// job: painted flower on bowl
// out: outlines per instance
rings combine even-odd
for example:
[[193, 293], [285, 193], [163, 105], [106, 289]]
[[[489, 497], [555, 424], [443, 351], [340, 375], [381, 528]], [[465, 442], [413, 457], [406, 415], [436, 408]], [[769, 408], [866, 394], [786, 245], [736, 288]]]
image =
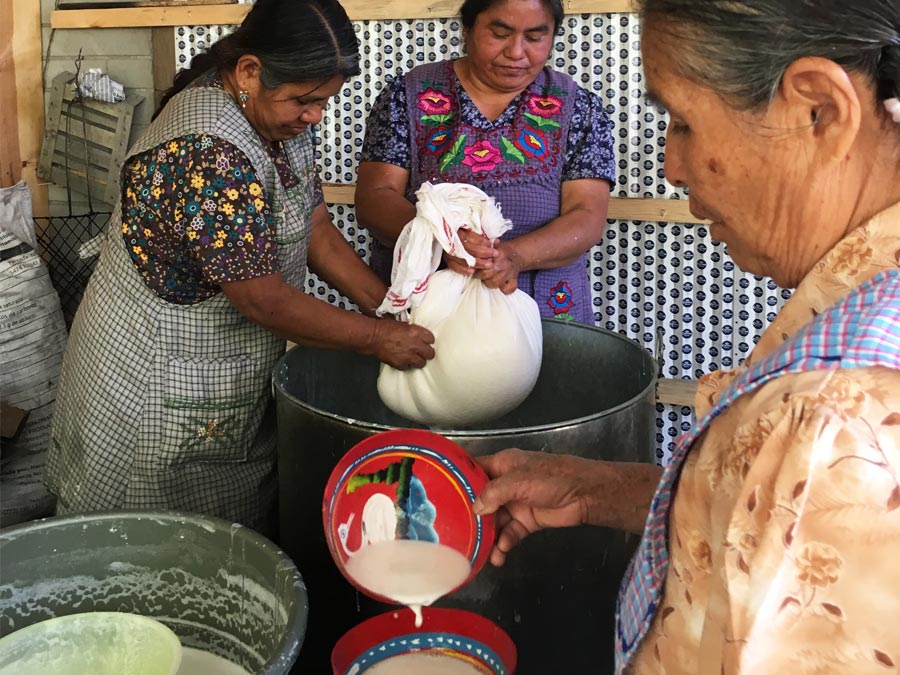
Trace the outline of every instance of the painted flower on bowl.
[[441, 115], [448, 114], [451, 110], [451, 103], [450, 99], [447, 95], [432, 88], [428, 88], [417, 95], [417, 107], [424, 111], [428, 115]]
[[429, 136], [426, 142], [427, 151], [433, 154], [439, 154], [452, 142], [453, 138], [452, 129], [445, 127], [440, 127]]
[[532, 94], [527, 98], [527, 105], [530, 112], [541, 117], [547, 118], [561, 113], [563, 102], [559, 97], [549, 94], [542, 95]]
[[491, 171], [499, 164], [503, 161], [500, 149], [493, 145], [490, 141], [486, 139], [464, 149], [465, 157], [463, 163], [471, 167], [473, 172]]
[[567, 313], [574, 305], [574, 301], [572, 296], [572, 292], [566, 281], [561, 281], [555, 288], [551, 289], [549, 297], [546, 304], [551, 307], [555, 315], [559, 315]]
[[545, 155], [547, 151], [547, 143], [545, 135], [541, 132], [526, 125], [520, 132], [513, 144], [528, 157], [542, 159]]

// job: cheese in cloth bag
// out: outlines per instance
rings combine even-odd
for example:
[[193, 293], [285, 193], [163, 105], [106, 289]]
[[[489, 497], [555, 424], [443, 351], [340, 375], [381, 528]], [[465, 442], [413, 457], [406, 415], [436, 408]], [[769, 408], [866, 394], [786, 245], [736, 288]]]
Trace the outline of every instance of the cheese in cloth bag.
[[425, 182], [417, 192], [417, 216], [405, 226], [395, 247], [391, 287], [377, 314], [393, 314], [429, 329], [435, 335], [435, 356], [424, 368], [401, 371], [382, 364], [377, 384], [380, 397], [387, 407], [405, 418], [433, 427], [460, 428], [494, 420], [518, 406], [533, 389], [540, 369], [542, 354], [542, 326], [536, 301], [519, 289], [508, 295], [485, 286], [480, 280], [448, 270], [436, 271], [445, 251], [474, 265], [475, 259], [464, 249], [457, 232], [464, 227], [495, 241], [512, 226], [491, 198], [475, 186], [452, 183], [435, 185]]

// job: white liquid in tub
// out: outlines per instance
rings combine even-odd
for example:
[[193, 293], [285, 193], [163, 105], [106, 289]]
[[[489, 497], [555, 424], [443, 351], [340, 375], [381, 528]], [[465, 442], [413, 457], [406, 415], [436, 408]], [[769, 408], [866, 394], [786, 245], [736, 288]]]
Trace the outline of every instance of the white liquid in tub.
[[182, 658], [180, 668], [175, 675], [251, 675], [246, 670], [228, 660], [206, 651], [192, 648], [184, 647], [182, 651]]
[[411, 540], [390, 540], [367, 545], [350, 557], [346, 564], [346, 572], [359, 585], [379, 595], [410, 607], [416, 614], [416, 627], [422, 625], [421, 608], [430, 604], [463, 584], [471, 572], [469, 561], [463, 554], [448, 546], [427, 542]]
[[491, 671], [461, 659], [442, 654], [416, 652], [395, 656], [385, 660], [365, 671], [366, 675], [490, 675]]

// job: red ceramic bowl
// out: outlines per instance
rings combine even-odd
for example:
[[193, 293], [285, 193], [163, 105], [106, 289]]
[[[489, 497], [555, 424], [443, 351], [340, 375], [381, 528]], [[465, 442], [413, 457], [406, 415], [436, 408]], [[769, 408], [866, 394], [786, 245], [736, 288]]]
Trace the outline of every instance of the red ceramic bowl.
[[423, 611], [423, 624], [417, 629], [413, 612], [405, 608], [375, 616], [350, 630], [338, 641], [332, 652], [332, 666], [334, 675], [364, 675], [367, 669], [390, 657], [422, 650], [432, 651], [437, 654], [448, 653], [479, 666], [492, 675], [512, 675], [515, 671], [517, 656], [514, 643], [504, 631], [487, 619], [463, 610], [427, 607]]
[[380, 536], [438, 542], [456, 549], [468, 559], [471, 565], [471, 573], [466, 582], [474, 578], [488, 559], [495, 535], [493, 516], [478, 516], [471, 510], [476, 497], [488, 481], [488, 476], [466, 451], [445, 437], [425, 430], [399, 429], [380, 433], [365, 439], [349, 450], [334, 469], [327, 484], [323, 500], [323, 520], [327, 543], [335, 563], [348, 580], [369, 596], [385, 602], [391, 601], [357, 585], [347, 574], [345, 566], [350, 556], [371, 541], [372, 524], [364, 531], [362, 525], [367, 513], [366, 505], [390, 499], [399, 515], [393, 532], [385, 533], [382, 521]]

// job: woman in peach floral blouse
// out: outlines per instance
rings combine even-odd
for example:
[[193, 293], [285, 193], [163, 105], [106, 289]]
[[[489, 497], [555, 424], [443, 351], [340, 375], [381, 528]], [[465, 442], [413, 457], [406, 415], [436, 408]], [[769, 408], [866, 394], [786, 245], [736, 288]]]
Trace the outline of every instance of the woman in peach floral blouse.
[[692, 212], [711, 221], [711, 231], [741, 267], [797, 290], [740, 368], [703, 377], [696, 400], [697, 425], [681, 439], [668, 468], [593, 461], [569, 456], [508, 450], [482, 460], [493, 479], [479, 498], [481, 512], [498, 512], [502, 529], [492, 557], [500, 565], [517, 542], [537, 529], [590, 523], [645, 533], [620, 592], [615, 640], [617, 673], [719, 674], [890, 673], [900, 669], [900, 346], [900, 4], [895, 0], [859, 0], [853, 3], [815, 3], [792, 0], [642, 0], [643, 52], [648, 89], [670, 114], [665, 173], [673, 184], [689, 187]]

